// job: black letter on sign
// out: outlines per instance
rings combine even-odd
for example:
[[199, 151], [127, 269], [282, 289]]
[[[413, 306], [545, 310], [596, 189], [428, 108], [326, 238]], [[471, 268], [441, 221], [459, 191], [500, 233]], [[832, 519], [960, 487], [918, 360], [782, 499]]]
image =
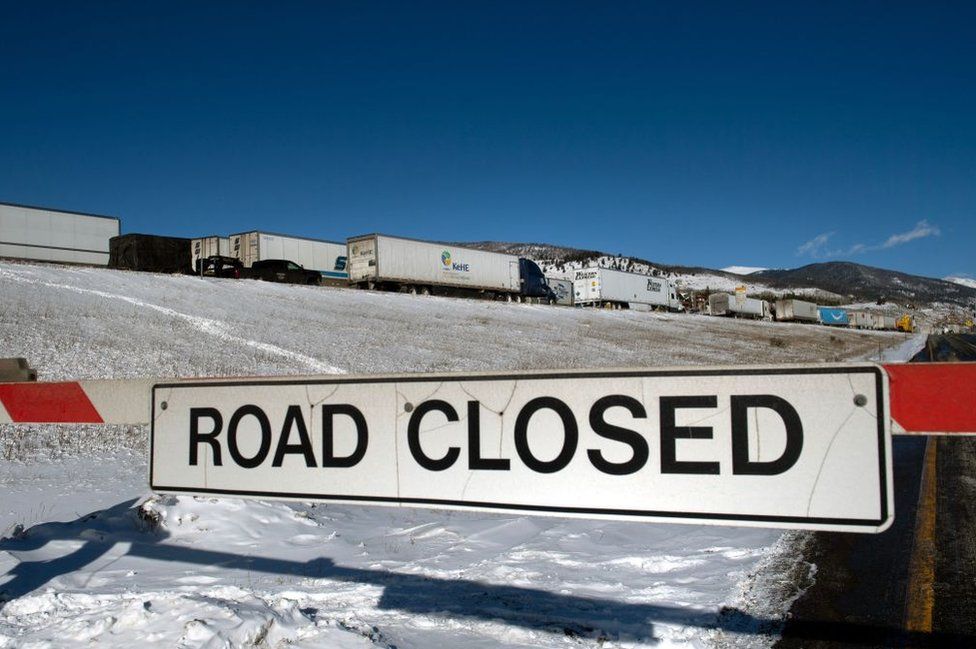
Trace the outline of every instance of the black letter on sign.
[[[523, 463], [532, 470], [541, 473], [554, 473], [566, 467], [574, 456], [578, 442], [578, 427], [574, 416], [570, 408], [560, 400], [550, 397], [538, 397], [527, 403], [520, 412], [515, 423], [515, 443], [517, 452]], [[541, 461], [534, 457], [528, 443], [528, 424], [533, 414], [542, 409], [550, 409], [557, 413], [562, 420], [564, 432], [564, 443], [562, 449], [555, 459], [547, 462]]]
[[[323, 457], [322, 466], [343, 468], [352, 467], [362, 460], [366, 453], [368, 442], [368, 430], [366, 420], [360, 410], [349, 404], [322, 405], [323, 447]], [[344, 457], [336, 457], [334, 453], [334, 419], [335, 415], [344, 415], [350, 417], [356, 426], [357, 438], [356, 448], [351, 455]]]
[[[302, 415], [301, 407], [297, 405], [290, 405], [287, 410], [272, 465], [274, 467], [282, 467], [284, 455], [300, 453], [304, 456], [307, 467], [316, 467], [315, 459], [306, 425]], [[287, 443], [292, 428], [296, 423], [300, 441], [296, 445]]]
[[[271, 425], [266, 415], [257, 405], [244, 405], [235, 411], [230, 420], [228, 427], [228, 446], [231, 457], [238, 465], [244, 468], [255, 468], [263, 462], [269, 452], [271, 443]], [[253, 458], [245, 458], [240, 452], [237, 441], [237, 430], [240, 420], [247, 415], [253, 416], [258, 421], [261, 432], [261, 442], [258, 450]]]
[[604, 416], [607, 410], [612, 407], [624, 407], [636, 418], [646, 418], [647, 414], [641, 403], [634, 398], [622, 395], [611, 395], [599, 399], [592, 407], [589, 416], [590, 427], [599, 436], [629, 445], [632, 450], [632, 458], [626, 462], [614, 463], [606, 460], [600, 450], [589, 449], [587, 453], [593, 466], [602, 472], [612, 475], [625, 475], [635, 473], [646, 464], [649, 454], [648, 444], [642, 435], [638, 432], [611, 424], [605, 421]]
[[[216, 438], [222, 430], [222, 417], [219, 411], [213, 408], [190, 408], [190, 419], [189, 440], [190, 444], [189, 453], [189, 465], [198, 465], [198, 445], [202, 442], [209, 444], [213, 454], [213, 466], [221, 466], [221, 451], [219, 442]], [[213, 421], [214, 425], [212, 432], [201, 434], [199, 430], [199, 421], [200, 417], [208, 417]]]
[[470, 400], [468, 404], [468, 458], [469, 468], [475, 470], [510, 470], [510, 460], [503, 458], [482, 458], [480, 454], [480, 405], [478, 401]]
[[713, 436], [711, 427], [676, 427], [675, 422], [675, 410], [679, 408], [715, 408], [717, 404], [717, 396], [683, 396], [679, 397], [660, 397], [661, 439], [661, 472], [672, 474], [692, 474], [715, 475], [720, 474], [720, 466], [718, 462], [691, 461], [677, 461], [676, 456], [676, 439], [711, 439]]
[[[749, 396], [731, 396], [732, 446], [733, 474], [748, 475], [777, 475], [785, 472], [793, 466], [799, 458], [803, 444], [803, 433], [801, 421], [797, 412], [788, 402], [779, 397], [771, 395], [753, 395]], [[784, 420], [786, 435], [786, 446], [781, 456], [776, 460], [764, 462], [749, 460], [749, 439], [748, 412], [749, 408], [767, 408], [775, 411]]]
[[416, 462], [422, 467], [431, 471], [442, 471], [451, 467], [459, 457], [460, 449], [456, 447], [450, 447], [444, 457], [439, 460], [432, 459], [425, 455], [420, 444], [420, 424], [422, 419], [428, 412], [435, 411], [442, 412], [451, 423], [459, 420], [456, 410], [447, 402], [440, 400], [425, 401], [415, 408], [408, 422], [408, 443], [410, 451]]

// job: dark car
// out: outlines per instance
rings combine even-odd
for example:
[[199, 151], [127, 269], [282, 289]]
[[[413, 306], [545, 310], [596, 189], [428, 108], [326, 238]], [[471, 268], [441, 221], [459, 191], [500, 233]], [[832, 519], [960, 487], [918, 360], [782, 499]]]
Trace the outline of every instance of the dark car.
[[287, 260], [278, 260], [272, 259], [254, 262], [245, 275], [247, 277], [267, 281], [299, 284], [316, 285], [320, 284], [322, 277], [320, 271], [308, 270], [294, 262]]
[[196, 263], [195, 274], [203, 276], [230, 278], [239, 279], [243, 273], [243, 264], [239, 259], [225, 256], [215, 255], [200, 259]]

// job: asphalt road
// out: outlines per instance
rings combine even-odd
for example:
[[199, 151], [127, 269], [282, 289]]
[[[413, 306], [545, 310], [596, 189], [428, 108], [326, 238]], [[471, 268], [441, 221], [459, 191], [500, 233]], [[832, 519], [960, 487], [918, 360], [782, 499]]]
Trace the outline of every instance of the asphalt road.
[[[893, 526], [881, 535], [817, 533], [809, 559], [817, 565], [816, 583], [793, 606], [777, 648], [862, 647], [976, 647], [976, 497], [976, 437], [931, 437], [934, 448], [929, 451], [931, 484], [922, 485], [928, 438], [894, 437], [893, 460], [896, 517]], [[976, 360], [976, 336], [931, 336], [928, 345], [915, 361]], [[932, 536], [926, 541], [926, 523]]]

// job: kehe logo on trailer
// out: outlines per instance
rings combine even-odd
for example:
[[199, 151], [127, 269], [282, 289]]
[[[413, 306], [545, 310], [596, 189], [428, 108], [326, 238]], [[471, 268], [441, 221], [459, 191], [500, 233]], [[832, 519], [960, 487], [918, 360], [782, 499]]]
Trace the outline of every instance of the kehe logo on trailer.
[[441, 255], [441, 262], [445, 269], [460, 272], [469, 272], [470, 268], [469, 264], [465, 263], [454, 263], [450, 251], [444, 250]]

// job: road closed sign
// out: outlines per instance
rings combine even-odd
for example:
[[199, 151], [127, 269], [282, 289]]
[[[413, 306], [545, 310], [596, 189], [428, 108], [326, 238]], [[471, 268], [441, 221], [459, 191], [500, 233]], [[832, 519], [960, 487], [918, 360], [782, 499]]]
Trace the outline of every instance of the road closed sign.
[[828, 366], [503, 373], [182, 382], [154, 385], [152, 392], [150, 485], [155, 491], [333, 502], [482, 510], [617, 519], [873, 532], [884, 531], [893, 519], [887, 374], [874, 364]]

